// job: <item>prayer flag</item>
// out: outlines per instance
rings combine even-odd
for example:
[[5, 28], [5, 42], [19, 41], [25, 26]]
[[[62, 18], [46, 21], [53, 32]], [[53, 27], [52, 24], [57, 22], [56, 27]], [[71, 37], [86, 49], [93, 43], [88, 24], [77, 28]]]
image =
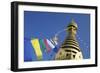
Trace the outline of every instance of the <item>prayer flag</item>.
[[44, 39], [44, 41], [46, 48], [47, 52], [50, 52], [51, 48], [49, 46], [47, 42], [47, 39]]
[[52, 47], [52, 49], [56, 47], [47, 39], [47, 42], [51, 49]]
[[44, 52], [46, 48], [44, 41], [41, 39], [39, 41], [41, 50], [43, 51], [41, 52]]
[[34, 49], [37, 56], [37, 59], [40, 60], [42, 59], [42, 52], [40, 48], [39, 40], [38, 39], [35, 39], [31, 40], [32, 45]]

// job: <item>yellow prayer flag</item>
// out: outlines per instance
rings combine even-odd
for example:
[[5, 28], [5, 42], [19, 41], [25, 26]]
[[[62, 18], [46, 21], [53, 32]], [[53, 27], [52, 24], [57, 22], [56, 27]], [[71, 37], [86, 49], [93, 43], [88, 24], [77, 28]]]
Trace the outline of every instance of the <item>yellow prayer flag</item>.
[[38, 39], [34, 39], [32, 40], [31, 41], [32, 45], [35, 51], [36, 55], [39, 61], [40, 60], [42, 59], [42, 52], [40, 48], [39, 40]]

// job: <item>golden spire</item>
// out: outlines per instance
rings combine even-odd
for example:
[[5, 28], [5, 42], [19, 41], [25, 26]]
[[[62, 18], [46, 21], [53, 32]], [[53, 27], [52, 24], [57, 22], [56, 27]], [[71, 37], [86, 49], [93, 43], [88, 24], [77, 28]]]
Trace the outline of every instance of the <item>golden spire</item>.
[[74, 59], [82, 59], [82, 54], [78, 43], [76, 39], [76, 34], [78, 27], [75, 21], [72, 19], [72, 20], [69, 24], [66, 29], [67, 29], [68, 35], [65, 39], [60, 48], [58, 52], [55, 57], [55, 59], [61, 60], [65, 59], [69, 60]]

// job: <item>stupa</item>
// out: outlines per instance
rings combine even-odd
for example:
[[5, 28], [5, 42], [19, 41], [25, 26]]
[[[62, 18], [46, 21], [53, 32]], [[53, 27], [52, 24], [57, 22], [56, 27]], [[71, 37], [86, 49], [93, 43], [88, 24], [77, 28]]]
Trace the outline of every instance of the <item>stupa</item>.
[[66, 29], [66, 31], [68, 34], [66, 37], [59, 50], [55, 56], [55, 60], [76, 60], [83, 59], [83, 56], [81, 50], [79, 46], [79, 44], [76, 38], [78, 28], [77, 24], [73, 19], [69, 24]]

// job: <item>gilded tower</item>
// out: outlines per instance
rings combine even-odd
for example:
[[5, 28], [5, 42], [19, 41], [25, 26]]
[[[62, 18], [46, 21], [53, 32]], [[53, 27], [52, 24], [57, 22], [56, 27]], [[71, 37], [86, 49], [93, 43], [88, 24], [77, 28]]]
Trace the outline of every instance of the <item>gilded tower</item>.
[[55, 56], [55, 60], [72, 60], [77, 59], [75, 60], [82, 59], [83, 58], [82, 53], [79, 46], [78, 41], [76, 39], [76, 35], [78, 27], [74, 20], [72, 20], [69, 24], [66, 29], [67, 34], [68, 32], [68, 37], [67, 35], [59, 50]]

